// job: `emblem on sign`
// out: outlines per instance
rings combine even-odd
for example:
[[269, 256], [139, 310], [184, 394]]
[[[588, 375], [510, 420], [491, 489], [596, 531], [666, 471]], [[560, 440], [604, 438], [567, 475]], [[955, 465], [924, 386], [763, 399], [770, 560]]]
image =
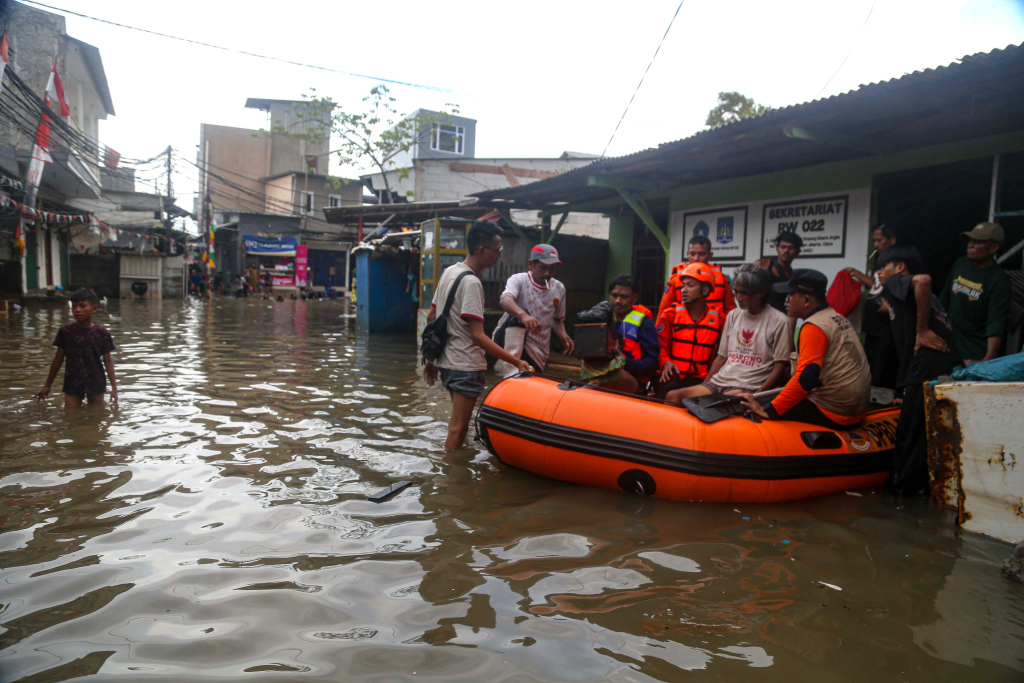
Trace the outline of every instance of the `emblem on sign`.
[[718, 218], [717, 223], [716, 241], [720, 244], [727, 244], [733, 242], [734, 226], [734, 216], [723, 216]]

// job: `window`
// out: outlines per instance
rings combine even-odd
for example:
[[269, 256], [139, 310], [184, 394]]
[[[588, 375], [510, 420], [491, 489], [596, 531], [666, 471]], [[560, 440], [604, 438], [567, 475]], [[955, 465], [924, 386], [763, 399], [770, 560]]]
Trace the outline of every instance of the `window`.
[[341, 195], [335, 195], [331, 194], [333, 195], [329, 195], [329, 199], [328, 206], [331, 207], [342, 207], [342, 199]]
[[431, 149], [446, 152], [463, 155], [463, 143], [465, 131], [465, 127], [439, 123], [435, 123], [431, 143]]
[[302, 191], [300, 191], [301, 201], [300, 201], [303, 212], [307, 215], [312, 215], [314, 212], [314, 202], [315, 194]]

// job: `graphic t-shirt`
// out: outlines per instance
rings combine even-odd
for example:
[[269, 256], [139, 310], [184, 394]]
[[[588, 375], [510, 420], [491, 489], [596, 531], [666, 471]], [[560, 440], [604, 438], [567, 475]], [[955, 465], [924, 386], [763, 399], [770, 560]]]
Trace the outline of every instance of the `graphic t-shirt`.
[[106, 328], [95, 324], [87, 328], [83, 327], [76, 322], [61, 327], [52, 345], [63, 350], [65, 358], [64, 380], [62, 391], [67, 394], [84, 395], [106, 393], [106, 375], [102, 356], [115, 350], [111, 335]]
[[964, 359], [979, 360], [987, 354], [987, 337], [1003, 337], [1009, 310], [1011, 285], [1008, 274], [998, 265], [983, 269], [976, 269], [966, 256], [956, 261], [948, 276], [940, 299], [949, 314], [949, 321], [952, 328], [957, 350]]
[[[536, 370], [542, 370], [550, 355], [550, 340], [553, 321], [564, 321], [566, 315], [565, 288], [562, 283], [553, 278], [549, 280], [547, 286], [541, 286], [534, 282], [529, 272], [513, 274], [508, 280], [502, 296], [508, 295], [512, 297], [520, 308], [540, 322], [540, 331], [526, 335], [525, 351], [533, 359], [542, 366]], [[510, 316], [506, 312], [498, 322], [499, 328]]]
[[933, 293], [929, 315], [928, 328], [946, 341], [950, 348], [949, 352], [943, 353], [924, 347], [914, 353], [917, 331], [917, 305], [911, 275], [897, 274], [890, 277], [884, 286], [883, 295], [888, 303], [895, 345], [899, 355], [899, 367], [895, 387], [900, 390], [908, 384], [920, 384], [948, 373], [960, 363], [960, 358], [956, 351], [954, 337], [944, 309], [938, 298]]
[[438, 367], [467, 372], [486, 370], [487, 366], [485, 351], [473, 343], [469, 328], [468, 320], [473, 319], [483, 322], [484, 304], [483, 286], [479, 278], [469, 266], [462, 262], [447, 267], [439, 280], [432, 303], [438, 316], [442, 313], [452, 286], [458, 276], [465, 271], [471, 273], [460, 282], [448, 316], [447, 329], [449, 336], [447, 344], [442, 354], [436, 363]]
[[720, 386], [735, 386], [755, 391], [759, 389], [772, 370], [774, 362], [788, 362], [792, 351], [792, 337], [787, 316], [771, 306], [766, 306], [764, 310], [756, 316], [743, 309], [738, 308], [728, 313], [717, 354], [726, 358], [726, 364], [710, 380]]

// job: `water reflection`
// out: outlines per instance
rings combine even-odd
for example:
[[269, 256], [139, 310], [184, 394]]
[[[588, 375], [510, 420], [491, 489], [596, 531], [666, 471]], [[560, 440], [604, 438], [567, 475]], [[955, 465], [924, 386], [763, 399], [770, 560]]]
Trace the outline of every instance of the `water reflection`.
[[[888, 500], [880, 492], [772, 506], [687, 505], [559, 484], [502, 467], [474, 447], [443, 454], [448, 397], [415, 381], [415, 347], [412, 338], [361, 335], [348, 308], [337, 302], [231, 300], [208, 303], [124, 302], [97, 318], [114, 336], [123, 405], [101, 411], [68, 412], [29, 400], [44, 378], [55, 330], [69, 319], [63, 309], [42, 309], [0, 324], [0, 515], [0, 673], [5, 681], [36, 675], [60, 681], [88, 673], [162, 675], [170, 679], [247, 677], [404, 678], [604, 681], [678, 680], [684, 671], [704, 671], [715, 680], [844, 678], [853, 670], [882, 679], [1013, 680], [1024, 674], [1019, 634], [1024, 631], [1024, 590], [997, 574], [1006, 545], [955, 531], [949, 518], [918, 501]], [[381, 505], [364, 496], [399, 479], [414, 485]]]

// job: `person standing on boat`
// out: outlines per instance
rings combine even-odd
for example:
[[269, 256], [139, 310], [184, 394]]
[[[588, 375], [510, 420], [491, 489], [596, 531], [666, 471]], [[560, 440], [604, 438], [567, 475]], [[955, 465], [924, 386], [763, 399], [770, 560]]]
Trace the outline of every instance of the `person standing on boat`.
[[734, 310], [737, 306], [728, 277], [721, 271], [721, 267], [710, 262], [713, 255], [710, 241], [706, 236], [696, 235], [688, 243], [687, 261], [678, 264], [672, 268], [671, 274], [660, 304], [659, 311], [667, 311], [680, 302], [681, 278], [681, 272], [691, 263], [702, 263], [710, 266], [714, 280], [714, 288], [707, 300], [709, 307], [718, 309], [723, 316]]
[[[428, 316], [429, 323], [438, 315], [438, 306], [444, 312], [453, 285], [458, 282], [447, 319], [447, 342], [441, 355], [435, 363], [427, 360], [423, 373], [424, 381], [431, 387], [440, 376], [442, 386], [449, 392], [453, 403], [445, 445], [447, 451], [463, 446], [476, 401], [485, 388], [486, 353], [514, 365], [522, 372], [532, 370], [526, 361], [513, 357], [489, 338], [484, 331], [484, 293], [479, 274], [491, 267], [499, 260], [502, 249], [500, 227], [488, 221], [476, 221], [470, 229], [466, 239], [468, 254], [464, 261], [446, 268], [438, 283]], [[463, 272], [468, 274], [459, 280]]]
[[847, 267], [842, 270], [859, 281], [868, 289], [865, 310], [862, 319], [862, 330], [865, 334], [865, 350], [872, 372], [872, 385], [878, 387], [895, 388], [895, 378], [898, 371], [898, 356], [894, 344], [888, 306], [883, 295], [883, 287], [879, 280], [878, 269], [878, 261], [884, 251], [898, 243], [898, 238], [894, 225], [890, 222], [877, 225], [872, 231], [872, 240], [875, 251], [875, 271], [869, 275], [853, 267]]
[[553, 277], [557, 267], [562, 265], [555, 247], [548, 244], [538, 244], [532, 248], [526, 272], [513, 274], [508, 280], [500, 299], [500, 304], [505, 313], [498, 323], [495, 334], [505, 329], [511, 318], [517, 318], [526, 329], [525, 342], [521, 351], [521, 358], [540, 371], [544, 369], [550, 355], [550, 345], [552, 328], [556, 332], [567, 354], [573, 353], [574, 345], [565, 328], [566, 306], [566, 290], [564, 285]]
[[892, 487], [908, 493], [922, 493], [927, 490], [928, 480], [926, 420], [924, 398], [924, 383], [951, 372], [962, 361], [954, 346], [954, 334], [942, 304], [933, 293], [931, 276], [921, 273], [923, 259], [919, 251], [912, 246], [896, 245], [886, 250], [876, 261], [876, 268], [886, 301], [899, 363], [895, 388], [902, 393], [902, 407], [895, 437], [895, 458], [889, 482]]
[[742, 394], [750, 411], [765, 419], [782, 419], [803, 422], [839, 430], [847, 429], [862, 422], [870, 401], [871, 376], [866, 356], [854, 328], [847, 318], [828, 306], [826, 299], [827, 278], [823, 273], [809, 269], [794, 269], [788, 282], [773, 284], [775, 292], [787, 295], [787, 313], [790, 319], [803, 319], [804, 323], [799, 332], [797, 346], [797, 364], [792, 377], [778, 396], [762, 405], [750, 393]]
[[708, 305], [708, 296], [713, 292], [715, 280], [709, 265], [701, 263], [691, 263], [680, 274], [680, 294], [682, 301], [667, 311], [660, 311], [657, 328], [660, 349], [659, 358], [662, 368], [656, 387], [656, 396], [663, 399], [671, 391], [701, 384], [708, 375], [716, 352], [725, 315], [718, 309]]
[[[776, 239], [775, 245], [777, 256], [769, 259], [760, 259], [754, 263], [767, 270], [771, 277], [773, 286], [788, 282], [793, 275], [792, 263], [799, 254], [802, 248], [802, 238], [794, 232], [782, 232]], [[770, 305], [783, 313], [787, 313], [787, 296], [777, 289], [770, 292], [768, 300]]]
[[740, 307], [728, 313], [716, 357], [706, 380], [700, 385], [668, 392], [666, 401], [681, 403], [683, 399], [713, 394], [735, 394], [769, 390], [779, 385], [784, 378], [792, 350], [792, 336], [787, 316], [766, 304], [768, 293], [771, 288], [770, 277], [767, 271], [752, 264], [745, 264], [738, 267], [734, 274], [735, 297]]

